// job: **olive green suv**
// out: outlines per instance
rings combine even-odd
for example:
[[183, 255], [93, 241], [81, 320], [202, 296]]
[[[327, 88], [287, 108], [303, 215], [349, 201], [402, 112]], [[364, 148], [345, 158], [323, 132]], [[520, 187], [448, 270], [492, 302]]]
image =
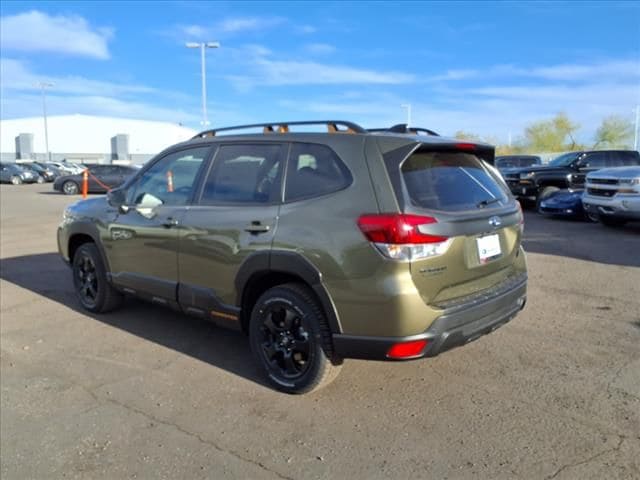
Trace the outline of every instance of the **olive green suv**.
[[[527, 266], [521, 243], [524, 216], [493, 164], [494, 147], [444, 138], [431, 131], [399, 125], [388, 129], [366, 130], [351, 122], [324, 121], [265, 124], [210, 130], [160, 153], [122, 186], [105, 196], [81, 201], [67, 208], [57, 234], [60, 254], [72, 267], [74, 286], [83, 308], [98, 314], [119, 307], [124, 295], [133, 295], [247, 333], [255, 359], [274, 387], [290, 393], [306, 393], [332, 381], [345, 359], [403, 360], [434, 356], [493, 331], [516, 316], [526, 302]], [[254, 133], [219, 135], [243, 129]], [[322, 132], [308, 131], [319, 124]]]

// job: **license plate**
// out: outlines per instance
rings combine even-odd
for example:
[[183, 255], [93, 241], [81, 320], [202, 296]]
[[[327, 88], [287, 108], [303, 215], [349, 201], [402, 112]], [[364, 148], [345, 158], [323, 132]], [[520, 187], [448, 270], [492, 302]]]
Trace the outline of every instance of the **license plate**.
[[479, 258], [481, 263], [487, 263], [491, 259], [500, 255], [501, 251], [499, 235], [495, 234], [477, 238], [477, 243]]

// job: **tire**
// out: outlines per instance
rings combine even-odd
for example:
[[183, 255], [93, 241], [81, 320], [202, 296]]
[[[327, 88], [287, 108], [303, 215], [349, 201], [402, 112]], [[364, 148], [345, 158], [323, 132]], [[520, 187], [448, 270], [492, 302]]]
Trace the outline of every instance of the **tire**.
[[252, 310], [249, 328], [250, 345], [255, 359], [273, 386], [277, 389], [290, 394], [302, 394], [317, 390], [331, 383], [339, 373], [342, 361], [333, 354], [331, 331], [320, 306], [311, 291], [301, 284], [290, 283], [271, 288], [261, 295]]
[[64, 182], [62, 186], [62, 191], [67, 195], [75, 195], [79, 193], [79, 187], [77, 183], [73, 181], [69, 180]]
[[18, 176], [12, 176], [11, 179], [11, 184], [15, 185], [19, 185], [23, 183], [22, 179]]
[[45, 183], [45, 179], [41, 176], [40, 175], [37, 179], [37, 183], [39, 184], [43, 184]]
[[599, 218], [600, 222], [604, 225], [610, 227], [617, 227], [622, 226], [627, 223], [627, 221], [622, 219], [617, 218], [607, 215], [600, 215]]
[[91, 243], [85, 243], [78, 248], [72, 260], [72, 266], [74, 289], [79, 300], [82, 306], [87, 310], [94, 313], [105, 313], [113, 310], [121, 306], [124, 297], [107, 281], [106, 270], [102, 258], [95, 244]]
[[538, 195], [536, 199], [536, 211], [539, 212], [540, 206], [540, 202], [549, 196], [553, 193], [561, 189], [557, 188], [559, 187], [547, 186], [542, 189]]
[[588, 222], [597, 223], [599, 222], [599, 217], [597, 214], [589, 212], [585, 210], [584, 213], [584, 220]]

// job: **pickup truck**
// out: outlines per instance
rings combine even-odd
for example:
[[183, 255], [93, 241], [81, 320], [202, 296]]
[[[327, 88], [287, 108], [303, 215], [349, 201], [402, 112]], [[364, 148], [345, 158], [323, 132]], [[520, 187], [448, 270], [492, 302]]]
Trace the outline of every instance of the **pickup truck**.
[[640, 220], [640, 167], [624, 167], [620, 168], [603, 169], [587, 175], [586, 186], [582, 199], [583, 207], [589, 216], [608, 226], [619, 226], [630, 220]]
[[603, 150], [599, 151], [582, 151], [570, 152], [559, 156], [546, 165], [541, 165], [508, 170], [502, 174], [513, 195], [522, 200], [534, 200], [538, 206], [541, 201], [553, 192], [562, 189], [579, 189], [584, 187], [586, 175], [594, 171], [607, 167], [640, 166], [640, 155], [637, 151], [623, 150]]

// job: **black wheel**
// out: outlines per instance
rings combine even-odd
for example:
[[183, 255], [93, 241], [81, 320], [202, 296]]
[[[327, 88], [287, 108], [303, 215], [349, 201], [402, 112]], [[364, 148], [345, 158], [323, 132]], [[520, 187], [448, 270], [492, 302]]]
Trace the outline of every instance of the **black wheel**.
[[95, 313], [103, 313], [113, 310], [121, 305], [123, 299], [123, 295], [114, 289], [112, 285], [107, 281], [106, 272], [102, 259], [95, 244], [91, 243], [85, 243], [78, 248], [73, 258], [73, 280], [76, 293], [80, 302], [85, 309]]
[[549, 186], [543, 188], [538, 195], [536, 201], [536, 211], [539, 212], [540, 208], [540, 202], [547, 198], [548, 197], [553, 193], [559, 190], [561, 190], [557, 187]]
[[63, 192], [67, 195], [73, 195], [78, 194], [79, 190], [79, 187], [77, 183], [73, 181], [69, 180], [65, 182], [64, 183], [62, 187]]
[[585, 221], [596, 223], [599, 222], [599, 218], [598, 214], [592, 213], [588, 211], [585, 210], [584, 213], [584, 217]]
[[15, 176], [11, 177], [11, 183], [14, 185], [19, 185], [23, 183], [21, 178], [18, 176]]
[[610, 227], [617, 227], [622, 226], [627, 223], [626, 220], [621, 219], [617, 218], [607, 215], [600, 215], [599, 218], [600, 222], [604, 225]]
[[251, 314], [249, 333], [252, 352], [269, 379], [276, 388], [285, 392], [295, 394], [307, 393], [327, 385], [336, 377], [339, 372], [342, 361], [334, 356], [329, 326], [319, 305], [310, 290], [300, 284], [285, 284], [267, 290], [257, 301]]

